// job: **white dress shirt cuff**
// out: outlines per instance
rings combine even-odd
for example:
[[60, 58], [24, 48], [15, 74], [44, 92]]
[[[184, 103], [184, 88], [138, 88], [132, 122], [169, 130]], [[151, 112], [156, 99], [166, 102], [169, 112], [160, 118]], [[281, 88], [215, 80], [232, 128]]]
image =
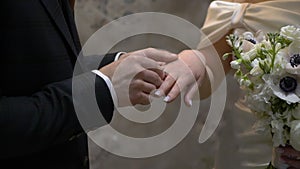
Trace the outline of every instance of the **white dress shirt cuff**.
[[110, 93], [112, 97], [114, 105], [117, 106], [118, 104], [117, 100], [117, 96], [111, 81], [108, 77], [98, 70], [92, 70], [92, 72], [96, 74], [98, 76], [104, 80], [110, 91]]
[[120, 57], [121, 55], [127, 53], [125, 52], [118, 52], [115, 57], [114, 61], [117, 61]]

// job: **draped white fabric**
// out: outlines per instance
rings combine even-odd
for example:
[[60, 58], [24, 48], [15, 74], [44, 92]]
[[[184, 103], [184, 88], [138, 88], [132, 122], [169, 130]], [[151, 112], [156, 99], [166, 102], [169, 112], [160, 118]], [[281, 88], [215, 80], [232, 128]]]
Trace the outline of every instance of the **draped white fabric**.
[[296, 25], [300, 24], [300, 7], [299, 9], [300, 1], [298, 0], [277, 0], [273, 1], [269, 1], [252, 4], [250, 3], [239, 3], [220, 1], [216, 1], [212, 2], [208, 10], [207, 16], [202, 31], [208, 36], [200, 42], [199, 48], [205, 47], [208, 43], [207, 42], [208, 39], [213, 43], [217, 41], [223, 37], [227, 34], [232, 30], [236, 28], [242, 28], [254, 32], [261, 30], [265, 32], [272, 32], [277, 31], [280, 27], [292, 24]]

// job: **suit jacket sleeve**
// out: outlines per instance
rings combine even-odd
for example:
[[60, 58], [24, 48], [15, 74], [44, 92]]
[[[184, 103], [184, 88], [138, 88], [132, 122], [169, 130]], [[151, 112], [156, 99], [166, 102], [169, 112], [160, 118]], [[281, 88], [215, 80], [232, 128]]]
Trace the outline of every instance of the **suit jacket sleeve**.
[[[81, 120], [85, 121], [84, 128], [87, 129], [95, 127], [99, 127], [106, 124], [105, 120], [109, 122], [112, 117], [112, 113], [114, 108], [111, 96], [104, 80], [98, 77], [92, 73], [88, 72], [64, 81], [51, 84], [47, 86], [41, 91], [35, 93], [31, 96], [10, 97], [0, 96], [0, 117], [1, 149], [0, 158], [8, 158], [17, 154], [22, 155], [29, 153], [40, 151], [47, 147], [67, 141], [71, 139], [84, 131], [77, 117], [79, 112]], [[89, 108], [79, 103], [82, 106], [77, 114], [74, 109], [72, 93], [75, 89], [78, 93], [84, 95], [84, 94], [99, 92], [97, 95], [97, 102], [104, 118], [97, 112], [89, 112]], [[72, 79], [74, 84], [79, 84], [74, 86], [72, 92]], [[92, 91], [94, 84], [96, 89]]]
[[[1, 6], [1, 18], [6, 24], [1, 27], [1, 46], [2, 52], [1, 57], [0, 104], [0, 132], [1, 136], [0, 147], [1, 148], [0, 159], [19, 155], [21, 156], [44, 150], [49, 151], [51, 147], [71, 140], [79, 134], [83, 133], [83, 128], [87, 130], [94, 127], [99, 127], [109, 122], [112, 116], [113, 104], [110, 94], [105, 82], [94, 74], [88, 71], [79, 75], [72, 79], [67, 79], [72, 77], [72, 67], [75, 62], [80, 46], [75, 24], [68, 8], [61, 10], [58, 1], [46, 0], [41, 0], [30, 3], [18, 1], [5, 1]], [[92, 94], [96, 95], [96, 103], [99, 107], [102, 113], [90, 111], [87, 105], [79, 102], [74, 98], [73, 94], [83, 95]], [[113, 61], [112, 55], [107, 55], [104, 60], [111, 60], [102, 64], [103, 66]], [[86, 122], [82, 128], [81, 124], [81, 120]], [[33, 67], [31, 63], [39, 63]], [[75, 111], [75, 107], [79, 107], [78, 111]], [[90, 103], [88, 99], [85, 103]], [[79, 113], [80, 118], [76, 117]]]

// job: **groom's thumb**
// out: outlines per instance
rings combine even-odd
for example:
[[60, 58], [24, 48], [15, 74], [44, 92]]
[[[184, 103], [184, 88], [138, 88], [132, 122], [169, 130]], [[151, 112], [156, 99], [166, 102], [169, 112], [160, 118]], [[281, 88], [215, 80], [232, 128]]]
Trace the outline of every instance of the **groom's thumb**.
[[178, 58], [177, 54], [172, 53], [164, 50], [161, 50], [153, 48], [148, 48], [143, 51], [145, 56], [158, 62], [162, 62], [169, 63], [174, 61], [178, 59]]

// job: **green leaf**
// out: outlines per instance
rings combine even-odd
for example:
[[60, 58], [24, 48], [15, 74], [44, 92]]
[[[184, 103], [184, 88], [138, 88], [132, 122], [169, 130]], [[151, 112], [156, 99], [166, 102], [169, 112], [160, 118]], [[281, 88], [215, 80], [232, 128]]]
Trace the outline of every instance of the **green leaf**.
[[293, 110], [297, 108], [298, 105], [299, 107], [299, 103], [295, 103], [287, 104], [287, 102], [279, 98], [275, 97], [272, 97], [270, 101], [271, 105], [271, 109], [273, 113], [277, 113], [281, 114], [287, 111], [289, 111]]
[[235, 75], [234, 75], [236, 78], [244, 76], [243, 75], [243, 74], [239, 68], [235, 73]]
[[227, 60], [229, 57], [230, 55], [231, 57], [232, 53], [225, 53], [223, 56], [223, 60]]
[[250, 91], [251, 90], [254, 90], [254, 84], [252, 82], [249, 86]]
[[264, 72], [266, 74], [270, 73], [270, 69], [266, 63], [263, 63], [259, 62], [259, 66]]
[[244, 41], [240, 41], [238, 48], [239, 47], [240, 48], [242, 46], [243, 42]]

